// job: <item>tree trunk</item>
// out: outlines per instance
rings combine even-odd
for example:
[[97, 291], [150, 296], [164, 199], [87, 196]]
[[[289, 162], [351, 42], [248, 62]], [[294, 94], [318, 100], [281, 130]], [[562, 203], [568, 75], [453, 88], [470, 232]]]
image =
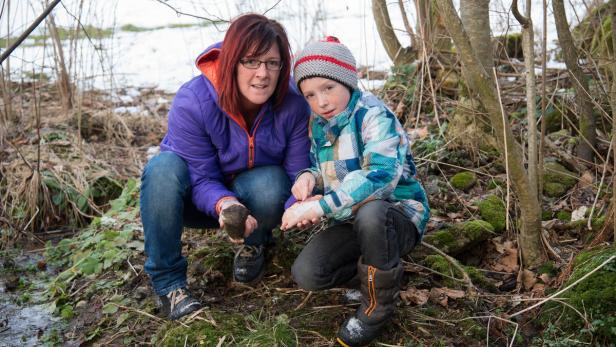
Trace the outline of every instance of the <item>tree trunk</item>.
[[616, 63], [613, 62], [616, 57], [616, 0], [610, 0], [612, 48], [612, 81], [610, 95], [610, 101], [612, 113], [612, 128], [611, 133], [612, 139], [613, 161], [614, 166], [612, 184], [613, 195], [612, 200], [612, 219], [614, 242], [616, 245], [616, 213], [614, 213], [614, 209], [616, 209], [616, 188], [614, 187], [616, 180]]
[[72, 94], [69, 75], [66, 67], [63, 50], [62, 43], [60, 39], [53, 15], [49, 14], [47, 18], [47, 24], [53, 44], [54, 52], [55, 53], [54, 57], [57, 73], [57, 82], [61, 97], [62, 104], [66, 113], [73, 107]]
[[523, 262], [526, 267], [535, 267], [543, 263], [547, 258], [541, 242], [541, 210], [535, 190], [530, 188], [530, 184], [524, 168], [523, 157], [519, 145], [515, 142], [512, 132], [501, 107], [496, 91], [496, 80], [488, 73], [471, 45], [469, 38], [455, 10], [451, 0], [436, 0], [441, 13], [446, 20], [447, 28], [453, 40], [466, 71], [465, 77], [470, 88], [480, 101], [486, 110], [492, 126], [495, 130], [499, 146], [503, 154], [507, 151], [508, 157], [509, 174], [511, 179], [514, 191], [518, 196], [521, 214], [521, 228], [519, 240]]
[[535, 58], [534, 49], [534, 33], [533, 24], [531, 16], [531, 0], [526, 0], [525, 17], [520, 14], [517, 7], [517, 0], [514, 0], [512, 6], [513, 13], [522, 26], [523, 51], [525, 67], [527, 107], [528, 139], [528, 173], [531, 189], [535, 189], [539, 197], [539, 191], [537, 167], [538, 163], [537, 127], [536, 114], [536, 83], [534, 70], [535, 66], [534, 62]]
[[470, 40], [470, 44], [480, 61], [485, 70], [489, 73], [494, 65], [493, 60], [493, 50], [491, 42], [489, 16], [489, 4], [490, 0], [460, 0], [460, 17], [465, 30]]
[[394, 63], [395, 66], [412, 63], [417, 57], [417, 49], [414, 47], [403, 47], [394, 32], [389, 15], [386, 2], [385, 0], [372, 0], [372, 6], [373, 14], [376, 24], [378, 32], [384, 47], [389, 57]]
[[563, 0], [553, 0], [553, 9], [558, 38], [563, 54], [566, 66], [572, 76], [574, 86], [576, 93], [576, 105], [578, 105], [579, 117], [578, 127], [580, 139], [577, 149], [577, 153], [580, 158], [590, 163], [592, 162], [596, 143], [595, 124], [595, 118], [592, 112], [592, 105], [588, 90], [588, 83], [581, 68], [578, 64], [579, 56], [570, 31], [566, 16]]

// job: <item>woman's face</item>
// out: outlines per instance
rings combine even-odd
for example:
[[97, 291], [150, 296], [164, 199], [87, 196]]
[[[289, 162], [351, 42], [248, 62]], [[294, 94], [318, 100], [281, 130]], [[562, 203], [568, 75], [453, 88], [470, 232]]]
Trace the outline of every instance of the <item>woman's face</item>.
[[[280, 67], [281, 59], [278, 45], [275, 42], [268, 51], [264, 55], [256, 56], [249, 54], [242, 58], [238, 64], [237, 69], [237, 82], [241, 96], [242, 110], [249, 111], [257, 111], [273, 94], [276, 88], [281, 69], [271, 69], [276, 66], [276, 61]], [[259, 64], [255, 70], [245, 66], [250, 66], [250, 65]]]

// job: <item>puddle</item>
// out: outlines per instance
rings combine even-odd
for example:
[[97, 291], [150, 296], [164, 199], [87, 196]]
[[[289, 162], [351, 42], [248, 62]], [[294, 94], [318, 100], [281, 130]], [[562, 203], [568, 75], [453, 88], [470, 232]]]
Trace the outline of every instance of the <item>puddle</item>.
[[[17, 304], [19, 298], [23, 290], [8, 291], [5, 275], [0, 261], [0, 347], [27, 346], [41, 346], [42, 342], [38, 339], [52, 328], [59, 327], [61, 319], [53, 316], [51, 309], [48, 304], [40, 303], [40, 297], [35, 293], [29, 292], [32, 297], [31, 302], [21, 305]], [[32, 262], [35, 257], [31, 256], [26, 257], [22, 256], [12, 258], [16, 264], [27, 264]], [[28, 283], [33, 279], [26, 275]]]
[[9, 302], [5, 302], [8, 295], [5, 293], [1, 293], [2, 297], [0, 300], [0, 346], [40, 346], [39, 339], [59, 318], [53, 316], [47, 305], [19, 306]]

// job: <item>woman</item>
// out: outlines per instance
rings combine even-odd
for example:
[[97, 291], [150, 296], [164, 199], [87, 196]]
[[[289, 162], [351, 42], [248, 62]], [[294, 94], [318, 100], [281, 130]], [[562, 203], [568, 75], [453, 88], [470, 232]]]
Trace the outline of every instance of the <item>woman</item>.
[[161, 144], [162, 153], [152, 159], [145, 168], [142, 176], [141, 199], [141, 213], [144, 229], [147, 258], [145, 268], [162, 303], [162, 311], [171, 320], [177, 319], [200, 308], [200, 304], [186, 289], [186, 260], [181, 253], [181, 235], [184, 226], [203, 228], [224, 227], [221, 216], [232, 206], [245, 208], [250, 212], [243, 225], [243, 237], [232, 241], [242, 244], [234, 259], [233, 276], [237, 282], [256, 282], [263, 273], [265, 264], [265, 248], [272, 240], [271, 231], [280, 221], [292, 182], [299, 171], [309, 166], [309, 141], [307, 131], [309, 107], [303, 99], [289, 84], [291, 65], [289, 44], [285, 31], [280, 24], [261, 15], [249, 14], [238, 17], [232, 22], [223, 41], [208, 48], [197, 58], [196, 64], [202, 74], [183, 85], [177, 93], [169, 114], [167, 133]]

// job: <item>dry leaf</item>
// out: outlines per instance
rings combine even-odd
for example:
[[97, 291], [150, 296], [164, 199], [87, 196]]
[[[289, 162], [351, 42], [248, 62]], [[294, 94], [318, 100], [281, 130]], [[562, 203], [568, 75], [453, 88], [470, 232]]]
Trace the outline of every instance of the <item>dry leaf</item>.
[[411, 129], [407, 130], [407, 133], [411, 141], [414, 141], [425, 138], [429, 133], [427, 127], [423, 127], [421, 128]]
[[448, 288], [438, 288], [441, 290], [450, 298], [455, 299], [463, 298], [465, 296], [465, 292], [461, 290], [457, 290]]
[[419, 289], [411, 287], [406, 290], [400, 292], [400, 298], [407, 304], [411, 304], [420, 306], [424, 304], [428, 301], [429, 297], [429, 291], [426, 289]]
[[444, 307], [447, 307], [448, 303], [448, 297], [443, 291], [439, 290], [441, 288], [432, 288], [430, 291], [429, 295], [430, 301], [439, 304]]
[[579, 179], [578, 184], [579, 187], [582, 188], [588, 187], [592, 185], [594, 181], [594, 177], [592, 173], [589, 171], [585, 171], [581, 176]]
[[519, 267], [518, 262], [518, 251], [513, 242], [511, 241], [506, 241], [503, 245], [504, 252], [504, 256], [499, 259], [497, 263], [492, 266], [495, 271], [500, 271], [509, 273], [517, 271]]
[[585, 219], [585, 215], [588, 209], [586, 206], [580, 206], [580, 207], [572, 212], [571, 217], [571, 222], [575, 222], [580, 220], [584, 220]]
[[532, 288], [532, 292], [536, 294], [538, 295], [536, 296], [543, 297], [545, 294], [545, 285], [541, 283], [536, 283]]
[[537, 283], [537, 279], [535, 273], [529, 270], [525, 269], [523, 271], [521, 276], [523, 285], [526, 290], [530, 290]]
[[546, 284], [550, 284], [552, 282], [553, 278], [549, 274], [545, 273], [543, 275], [542, 273], [539, 277], [542, 281], [542, 282]]

